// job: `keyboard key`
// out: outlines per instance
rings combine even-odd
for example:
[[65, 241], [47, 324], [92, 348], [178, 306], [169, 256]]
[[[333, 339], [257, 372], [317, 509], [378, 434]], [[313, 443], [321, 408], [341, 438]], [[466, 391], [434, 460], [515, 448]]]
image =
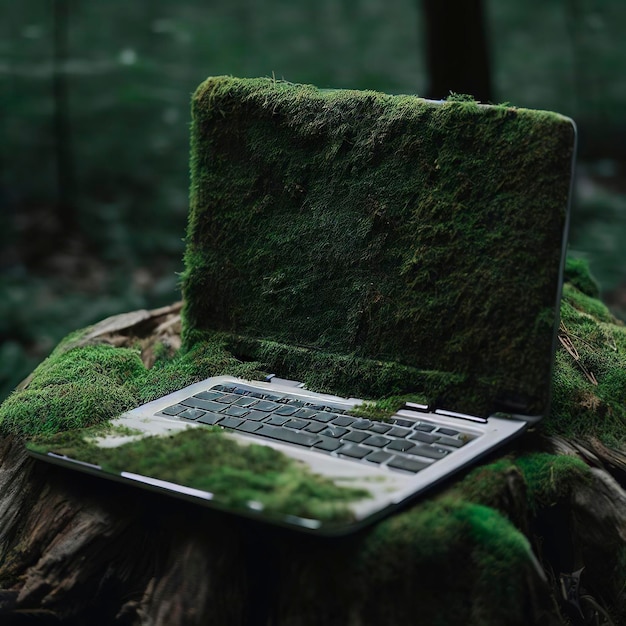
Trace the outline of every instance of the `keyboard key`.
[[371, 420], [367, 419], [360, 419], [352, 424], [352, 428], [359, 430], [365, 430], [371, 427], [372, 423]]
[[178, 414], [178, 418], [179, 417], [190, 420], [195, 420], [205, 414], [205, 412], [199, 409], [193, 408], [187, 408], [186, 410]]
[[281, 405], [271, 401], [263, 400], [254, 405], [254, 409], [259, 411], [270, 412], [274, 411], [280, 407]]
[[220, 385], [222, 384], [212, 387], [211, 389], [216, 391], [220, 391], [228, 393], [232, 393], [233, 390], [234, 392], [235, 387], [231, 385]]
[[220, 426], [235, 429], [239, 427], [240, 425], [244, 423], [244, 420], [236, 417], [225, 417], [219, 424]]
[[395, 425], [402, 427], [404, 427], [411, 428], [414, 424], [414, 422], [409, 420], [399, 418], [395, 418], [394, 421]]
[[210, 411], [218, 412], [224, 408], [224, 405], [219, 403], [216, 401], [211, 401], [202, 399], [195, 397], [190, 397], [181, 402], [189, 407], [199, 408], [203, 410]]
[[413, 432], [411, 429], [394, 426], [391, 430], [386, 433], [390, 437], [399, 438], [403, 438]]
[[288, 428], [292, 428], [296, 430], [300, 430], [309, 425], [309, 421], [298, 419], [291, 419], [285, 423], [284, 427]]
[[336, 450], [344, 445], [337, 439], [331, 438], [329, 437], [321, 436], [319, 441], [312, 446], [321, 450], [332, 452]]
[[311, 422], [311, 423], [302, 430], [313, 433], [318, 433], [325, 429], [326, 428], [325, 424], [317, 422]]
[[299, 408], [293, 415], [294, 417], [299, 418], [311, 419], [316, 412], [313, 410], [305, 408]]
[[339, 416], [332, 421], [334, 425], [342, 427], [349, 426], [355, 422], [356, 420], [353, 418], [345, 416]]
[[284, 396], [274, 394], [270, 393], [266, 393], [263, 397], [267, 400], [269, 401], [276, 402], [282, 402], [284, 398]]
[[431, 432], [436, 429], [436, 425], [434, 424], [429, 423], [425, 422], [421, 422], [416, 424], [415, 424], [414, 428], [418, 431], [425, 432]]
[[279, 408], [278, 408], [273, 412], [278, 415], [289, 416], [295, 414], [298, 410], [298, 408], [293, 406], [287, 405], [279, 405]]
[[203, 391], [193, 396], [194, 398], [198, 398], [204, 400], [215, 400], [215, 399], [224, 395], [225, 394], [221, 392], [211, 391]]
[[[439, 444], [445, 445], [456, 448], [459, 448], [466, 444], [468, 440], [459, 439], [452, 437], [444, 436], [440, 436], [437, 442]], [[436, 432], [441, 432], [440, 430]]]
[[335, 414], [326, 412], [318, 412], [311, 417], [314, 419], [320, 422], [325, 423], [329, 422], [336, 417], [337, 417]]
[[258, 403], [258, 400], [252, 397], [248, 396], [241, 398], [234, 403], [235, 405], [243, 407], [248, 407], [254, 405]]
[[231, 394], [226, 394], [216, 399], [216, 402], [219, 402], [225, 404], [229, 404], [234, 402], [240, 398], [240, 396], [239, 395]]
[[343, 441], [347, 441], [355, 443], [359, 443], [366, 439], [370, 436], [367, 432], [357, 431], [350, 432], [342, 438]]
[[342, 427], [330, 425], [324, 430], [319, 434], [330, 437], [338, 438], [342, 437], [350, 431], [347, 429]]
[[429, 433], [423, 432], [416, 432], [410, 436], [408, 439], [418, 441], [429, 444], [435, 442], [440, 438], [436, 435], [433, 435]]
[[288, 405], [297, 407], [298, 408], [303, 407], [305, 406], [305, 402], [300, 400], [294, 399], [289, 399], [287, 402]]
[[364, 458], [370, 451], [369, 449], [359, 445], [352, 443], [348, 443], [338, 450], [338, 454], [349, 457], [353, 458], [360, 459]]
[[373, 423], [371, 424], [373, 425], [369, 426], [369, 430], [375, 433], [379, 434], [383, 434], [388, 433], [391, 429], [392, 431], [392, 426], [388, 424], [382, 423]]
[[246, 415], [246, 420], [250, 421], [254, 421], [258, 422], [264, 420], [268, 417], [268, 413], [257, 411], [253, 409]]
[[393, 455], [380, 450], [376, 450], [365, 457], [365, 460], [375, 463], [379, 464], [385, 462]]
[[205, 413], [204, 415], [198, 418], [197, 422], [202, 423], [208, 425], [214, 425], [220, 422], [225, 419], [224, 415], [213, 413]]
[[281, 426], [287, 422], [290, 418], [286, 416], [284, 416], [273, 414], [265, 423], [276, 426]]
[[234, 417], [242, 417], [246, 416], [249, 412], [246, 408], [234, 405], [232, 405], [223, 412], [227, 415]]
[[374, 447], [381, 448], [388, 444], [392, 442], [392, 440], [388, 438], [381, 435], [372, 435], [363, 441], [363, 445], [368, 445]]
[[458, 435], [460, 431], [448, 428], [440, 427], [439, 427], [437, 431], [437, 433], [441, 433], [442, 435], [453, 436]]
[[160, 413], [171, 416], [175, 416], [188, 408], [181, 404], [175, 404], [163, 409]]
[[261, 428], [262, 424], [258, 422], [245, 421], [236, 429], [243, 432], [253, 433]]
[[248, 395], [250, 391], [243, 388], [239, 388], [237, 387], [233, 389], [233, 393], [235, 394], [242, 395]]
[[301, 431], [295, 431], [292, 429], [282, 428], [265, 424], [262, 424], [260, 429], [255, 433], [257, 434], [281, 441], [309, 447], [313, 446], [319, 439], [318, 435], [306, 433]]
[[408, 454], [413, 455], [417, 455], [437, 460], [441, 459], [450, 454], [450, 451], [440, 448], [432, 446], [421, 444], [416, 444], [414, 447], [404, 451]]
[[429, 464], [424, 462], [413, 459], [407, 459], [399, 456], [395, 456], [388, 462], [387, 466], [392, 468], [399, 469], [415, 473], [429, 466]]
[[386, 446], [386, 449], [401, 452], [405, 452], [409, 450], [415, 446], [415, 444], [407, 440], [395, 440]]

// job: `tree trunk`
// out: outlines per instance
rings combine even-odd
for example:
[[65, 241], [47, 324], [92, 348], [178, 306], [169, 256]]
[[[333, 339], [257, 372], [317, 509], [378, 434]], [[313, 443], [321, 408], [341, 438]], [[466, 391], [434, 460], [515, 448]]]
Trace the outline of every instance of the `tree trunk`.
[[435, 99], [445, 99], [450, 93], [467, 94], [482, 102], [489, 102], [493, 100], [487, 35], [485, 25], [485, 13], [482, 0], [422, 0], [422, 8], [426, 26], [426, 52], [429, 81], [427, 97]]

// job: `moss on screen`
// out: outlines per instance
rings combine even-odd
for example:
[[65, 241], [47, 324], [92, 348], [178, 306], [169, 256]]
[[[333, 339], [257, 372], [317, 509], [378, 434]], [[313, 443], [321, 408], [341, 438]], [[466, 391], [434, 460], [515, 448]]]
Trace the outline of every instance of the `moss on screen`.
[[398, 393], [422, 392], [441, 406], [470, 413], [490, 413], [504, 397], [522, 398], [527, 414], [540, 413], [547, 406], [550, 357], [574, 131], [570, 120], [553, 113], [481, 106], [472, 101], [432, 103], [413, 96], [390, 96], [373, 92], [327, 90], [264, 79], [217, 77], [205, 81], [194, 94], [191, 157], [191, 202], [183, 282], [186, 345], [202, 339], [201, 330], [235, 333], [231, 346], [241, 358], [268, 359], [287, 372], [323, 388], [339, 379], [357, 390], [363, 374], [376, 397], [378, 375]]

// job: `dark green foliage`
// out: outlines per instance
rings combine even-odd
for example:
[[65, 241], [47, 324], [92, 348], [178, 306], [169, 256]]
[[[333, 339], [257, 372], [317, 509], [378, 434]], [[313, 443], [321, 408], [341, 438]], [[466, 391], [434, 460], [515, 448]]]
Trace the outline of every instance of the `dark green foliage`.
[[[196, 329], [231, 331], [247, 336], [232, 351], [243, 358], [270, 355], [289, 370], [303, 358], [310, 364], [323, 362], [331, 372], [374, 360], [393, 370], [394, 388], [385, 393], [422, 393], [448, 407], [482, 414], [493, 409], [501, 392], [525, 396], [529, 413], [545, 407], [562, 224], [567, 202], [573, 131], [569, 120], [554, 114], [496, 107], [486, 110], [471, 102], [450, 102], [437, 105], [409, 96], [389, 96], [372, 92], [326, 90], [267, 80], [242, 80], [223, 77], [206, 80], [193, 97], [191, 205], [184, 280], [186, 345], [193, 343]], [[435, 369], [437, 382], [452, 376], [442, 387], [422, 382]], [[309, 375], [320, 376], [322, 370], [301, 366]]]

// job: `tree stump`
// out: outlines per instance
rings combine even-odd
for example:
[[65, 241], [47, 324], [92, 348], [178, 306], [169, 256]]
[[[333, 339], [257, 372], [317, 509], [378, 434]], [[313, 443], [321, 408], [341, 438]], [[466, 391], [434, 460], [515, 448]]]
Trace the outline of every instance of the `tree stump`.
[[[626, 532], [626, 495], [621, 485], [626, 469], [623, 453], [605, 446], [537, 435], [528, 437], [521, 448], [509, 449], [393, 517], [348, 538], [324, 539], [273, 528], [30, 459], [20, 438], [6, 435], [0, 443], [0, 554], [0, 614], [3, 624], [110, 624], [129, 625], [282, 624], [287, 625], [420, 623], [445, 624], [525, 624], [606, 623], [610, 614], [616, 624], [625, 614], [622, 594]], [[121, 348], [142, 343], [145, 363], [153, 362], [154, 346], [163, 342], [178, 346], [179, 306], [113, 318], [93, 328], [74, 344], [104, 342]], [[560, 577], [583, 567], [585, 591], [572, 594], [571, 603], [563, 602]], [[557, 460], [575, 457], [590, 464], [565, 473]], [[597, 622], [576, 621], [579, 602], [583, 611], [595, 611]], [[536, 454], [543, 465], [522, 462]]]

